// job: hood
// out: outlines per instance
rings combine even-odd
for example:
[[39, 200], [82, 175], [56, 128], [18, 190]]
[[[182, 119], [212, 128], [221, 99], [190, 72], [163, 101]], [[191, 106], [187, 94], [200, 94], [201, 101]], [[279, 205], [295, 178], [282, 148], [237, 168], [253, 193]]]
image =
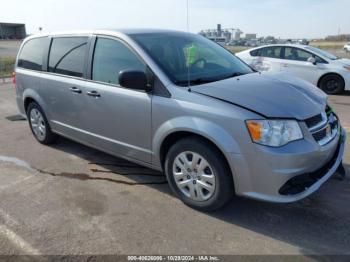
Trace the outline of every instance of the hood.
[[333, 60], [332, 62], [341, 66], [350, 66], [350, 59], [336, 59], [338, 60]]
[[270, 73], [254, 73], [197, 86], [192, 86], [191, 89], [193, 92], [219, 99], [245, 108], [260, 114], [266, 117], [275, 118], [291, 118], [303, 120], [321, 113], [325, 109], [327, 98], [325, 93], [309, 83], [285, 73]]

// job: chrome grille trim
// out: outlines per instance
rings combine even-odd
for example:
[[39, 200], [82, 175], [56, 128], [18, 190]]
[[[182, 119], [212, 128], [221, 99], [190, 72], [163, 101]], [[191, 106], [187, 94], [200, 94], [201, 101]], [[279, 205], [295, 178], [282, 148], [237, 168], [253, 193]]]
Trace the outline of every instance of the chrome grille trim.
[[309, 130], [311, 133], [315, 133], [314, 132], [319, 130], [323, 128], [322, 127], [326, 126], [328, 122], [328, 118], [326, 112], [322, 112], [321, 114], [322, 118], [322, 121], [315, 125], [309, 128]]
[[323, 146], [327, 144], [331, 141], [337, 136], [338, 132], [338, 126], [334, 128], [333, 127], [331, 134], [331, 135], [326, 136], [322, 139], [318, 141], [318, 144], [321, 146]]
[[[322, 112], [322, 121], [313, 126], [309, 128], [309, 130], [311, 134], [317, 143], [321, 146], [323, 146], [327, 144], [331, 141], [337, 136], [339, 128], [339, 123], [338, 119], [334, 113], [330, 113], [328, 116], [326, 112]], [[327, 134], [327, 132], [324, 132], [324, 137], [322, 137], [322, 133], [321, 132], [326, 130], [327, 128], [331, 128], [331, 132]], [[331, 117], [333, 118], [333, 122], [331, 124], [330, 121]]]

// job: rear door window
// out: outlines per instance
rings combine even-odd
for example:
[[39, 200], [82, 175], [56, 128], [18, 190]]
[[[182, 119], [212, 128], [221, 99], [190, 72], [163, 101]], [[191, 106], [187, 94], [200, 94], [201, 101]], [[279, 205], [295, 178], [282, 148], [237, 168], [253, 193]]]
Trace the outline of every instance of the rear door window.
[[42, 70], [43, 53], [46, 45], [47, 38], [46, 37], [42, 37], [40, 38], [36, 38], [32, 39], [25, 43], [22, 49], [18, 59], [18, 64], [17, 66], [22, 68], [40, 71]]
[[60, 38], [54, 38], [52, 41], [49, 57], [49, 66], [48, 71], [51, 72], [70, 76], [81, 77], [83, 76], [84, 64], [85, 56], [87, 49], [87, 45], [88, 37], [62, 37]]
[[280, 59], [281, 57], [281, 53], [282, 47], [273, 46], [271, 47], [267, 47], [260, 49], [257, 55], [261, 57], [265, 57], [272, 58]]

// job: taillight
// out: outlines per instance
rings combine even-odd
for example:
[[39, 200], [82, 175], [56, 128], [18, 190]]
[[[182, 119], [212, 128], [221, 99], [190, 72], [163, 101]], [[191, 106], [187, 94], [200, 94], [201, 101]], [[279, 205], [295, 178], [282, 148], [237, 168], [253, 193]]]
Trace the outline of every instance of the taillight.
[[16, 84], [16, 74], [14, 71], [12, 74], [12, 82], [15, 86]]

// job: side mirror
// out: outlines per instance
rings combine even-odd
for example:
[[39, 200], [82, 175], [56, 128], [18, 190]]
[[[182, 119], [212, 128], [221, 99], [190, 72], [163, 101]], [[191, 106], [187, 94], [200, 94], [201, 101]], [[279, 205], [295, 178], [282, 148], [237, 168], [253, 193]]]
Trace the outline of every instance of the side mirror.
[[138, 90], [143, 90], [147, 92], [151, 91], [151, 87], [148, 83], [147, 77], [145, 72], [139, 71], [128, 70], [124, 70], [119, 73], [119, 84], [123, 87]]
[[314, 57], [310, 57], [306, 60], [309, 62], [315, 65], [317, 64], [316, 59]]

